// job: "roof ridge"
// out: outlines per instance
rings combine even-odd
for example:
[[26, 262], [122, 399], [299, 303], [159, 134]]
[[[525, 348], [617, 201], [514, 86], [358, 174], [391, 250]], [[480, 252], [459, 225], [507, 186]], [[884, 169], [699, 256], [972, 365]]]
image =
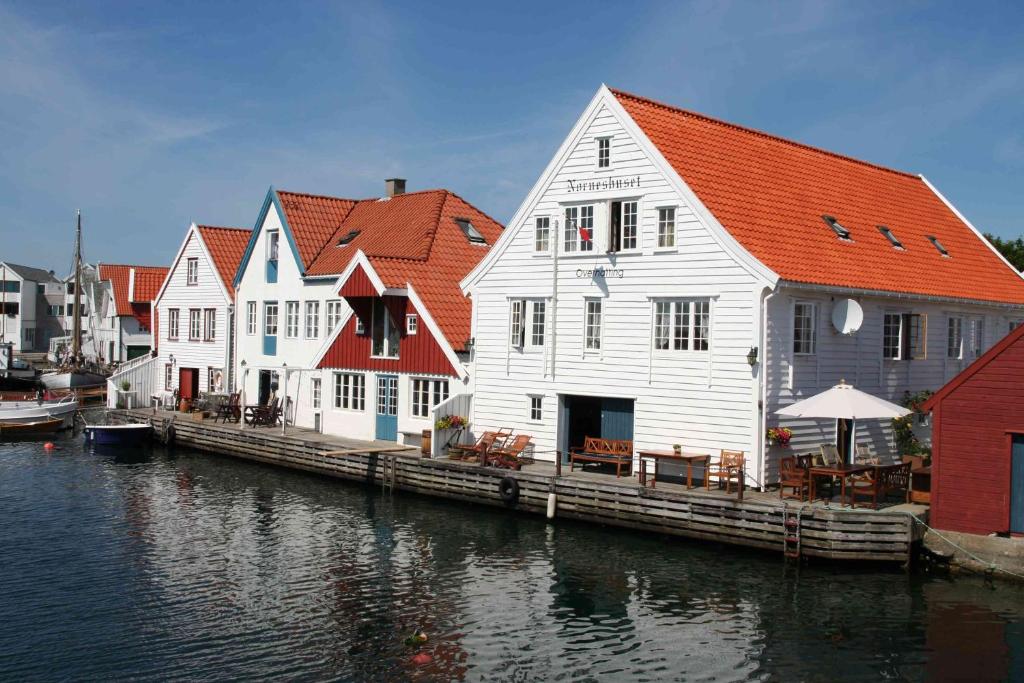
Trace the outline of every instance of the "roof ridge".
[[116, 263], [101, 263], [100, 266], [107, 267], [120, 267], [137, 268], [160, 269], [169, 269], [171, 266], [163, 266], [141, 265], [136, 264]]
[[234, 227], [224, 226], [218, 226], [201, 224], [197, 224], [196, 227], [202, 229], [225, 230], [243, 232], [251, 233], [253, 229], [249, 228]]
[[302, 192], [297, 192], [277, 189], [275, 191], [279, 194], [284, 194], [307, 197], [313, 198], [347, 202], [357, 202], [362, 200], [335, 196], [330, 195]]
[[851, 156], [814, 146], [760, 130], [707, 115], [614, 88], [609, 87], [609, 91], [617, 97], [622, 97], [632, 99], [698, 119], [714, 124], [734, 129], [746, 133], [835, 158], [916, 180], [921, 180], [917, 174], [888, 167]]

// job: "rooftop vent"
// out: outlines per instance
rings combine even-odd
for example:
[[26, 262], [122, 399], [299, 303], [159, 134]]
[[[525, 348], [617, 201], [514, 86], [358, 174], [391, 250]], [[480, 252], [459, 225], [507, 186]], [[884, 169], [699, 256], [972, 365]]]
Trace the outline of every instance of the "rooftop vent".
[[352, 230], [340, 238], [336, 246], [345, 246], [351, 242], [360, 234], [360, 230]]
[[949, 257], [948, 251], [936, 237], [931, 235], [926, 235], [927, 239], [931, 242], [940, 253], [944, 257]]
[[888, 227], [879, 224], [878, 229], [882, 235], [886, 237], [893, 247], [897, 249], [905, 249], [903, 245]]
[[822, 215], [823, 219], [826, 223], [837, 235], [842, 240], [852, 241], [850, 231], [840, 224], [835, 217], [828, 215]]
[[487, 244], [483, 236], [472, 224], [469, 219], [463, 218], [456, 218], [455, 220], [458, 225], [469, 241], [469, 242], [477, 244]]
[[390, 178], [385, 180], [385, 184], [386, 196], [389, 198], [399, 195], [404, 194], [406, 190], [406, 179], [400, 178]]

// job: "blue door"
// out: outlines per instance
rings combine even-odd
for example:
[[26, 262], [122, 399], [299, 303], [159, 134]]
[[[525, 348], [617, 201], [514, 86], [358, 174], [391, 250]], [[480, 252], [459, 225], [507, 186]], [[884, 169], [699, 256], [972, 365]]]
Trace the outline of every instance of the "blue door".
[[1011, 461], [1011, 489], [1010, 512], [1010, 533], [1024, 533], [1024, 435], [1015, 435], [1012, 442]]
[[376, 438], [380, 440], [397, 441], [398, 377], [393, 375], [377, 375], [376, 407]]
[[634, 403], [633, 399], [609, 398], [602, 398], [601, 403], [601, 437], [609, 439], [622, 440], [632, 440], [634, 435]]

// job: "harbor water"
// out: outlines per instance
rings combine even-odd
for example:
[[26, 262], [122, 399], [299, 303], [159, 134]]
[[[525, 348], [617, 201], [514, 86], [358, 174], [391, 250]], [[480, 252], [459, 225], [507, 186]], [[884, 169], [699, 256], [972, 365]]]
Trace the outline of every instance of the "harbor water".
[[[185, 450], [146, 449], [127, 453], [94, 452], [67, 436], [48, 452], [41, 442], [0, 444], [0, 680], [501, 680], [788, 680], [1024, 680], [1024, 587], [897, 568], [786, 564], [781, 556], [589, 525], [431, 499]], [[410, 638], [421, 629], [427, 640]]]

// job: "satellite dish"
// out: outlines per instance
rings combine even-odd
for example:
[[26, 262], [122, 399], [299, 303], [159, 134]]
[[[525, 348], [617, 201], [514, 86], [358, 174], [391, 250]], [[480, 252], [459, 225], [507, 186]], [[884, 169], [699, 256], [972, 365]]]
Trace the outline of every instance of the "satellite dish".
[[852, 299], [842, 299], [835, 302], [832, 313], [832, 321], [833, 325], [838, 332], [842, 334], [853, 334], [859, 330], [863, 322], [863, 310], [859, 303]]

